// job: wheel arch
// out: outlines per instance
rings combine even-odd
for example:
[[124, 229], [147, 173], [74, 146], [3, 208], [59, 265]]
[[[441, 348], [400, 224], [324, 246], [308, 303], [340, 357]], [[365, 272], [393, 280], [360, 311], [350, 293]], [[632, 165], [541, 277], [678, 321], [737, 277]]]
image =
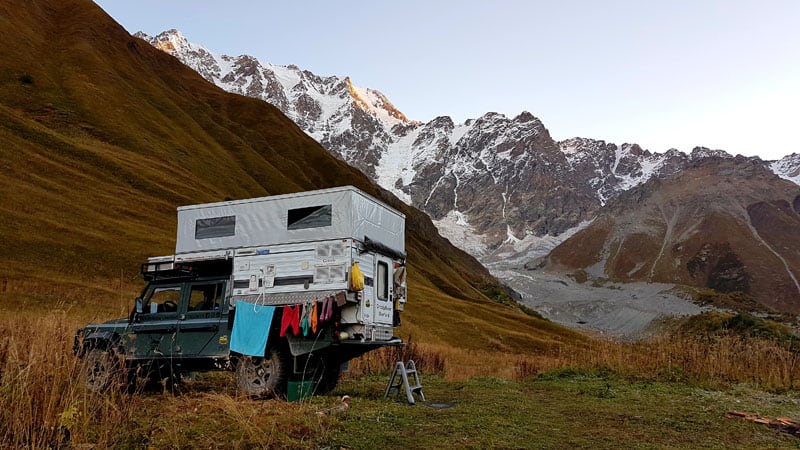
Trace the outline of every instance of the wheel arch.
[[98, 331], [93, 331], [85, 335], [82, 340], [80, 349], [79, 356], [84, 356], [89, 351], [93, 349], [99, 349], [112, 350], [119, 344], [121, 337], [118, 333], [108, 330], [96, 330]]

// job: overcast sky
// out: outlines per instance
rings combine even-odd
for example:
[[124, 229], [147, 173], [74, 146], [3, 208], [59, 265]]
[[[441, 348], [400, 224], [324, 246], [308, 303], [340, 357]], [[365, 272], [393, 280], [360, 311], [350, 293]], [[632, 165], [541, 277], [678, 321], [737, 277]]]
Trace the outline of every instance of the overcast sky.
[[140, 30], [152, 35], [171, 28], [179, 29], [190, 41], [201, 44], [218, 54], [248, 54], [275, 64], [293, 64], [321, 75], [349, 75], [356, 85], [380, 90], [411, 119], [423, 121], [449, 114], [457, 123], [493, 111], [512, 117], [527, 110], [542, 120], [554, 138], [589, 137], [617, 143], [635, 142], [657, 153], [674, 147], [686, 152], [700, 145], [771, 160], [800, 150], [800, 142], [794, 132], [800, 128], [800, 0], [603, 1], [599, 0], [523, 1], [498, 0], [420, 1], [280, 1], [96, 0], [101, 7], [132, 33]]

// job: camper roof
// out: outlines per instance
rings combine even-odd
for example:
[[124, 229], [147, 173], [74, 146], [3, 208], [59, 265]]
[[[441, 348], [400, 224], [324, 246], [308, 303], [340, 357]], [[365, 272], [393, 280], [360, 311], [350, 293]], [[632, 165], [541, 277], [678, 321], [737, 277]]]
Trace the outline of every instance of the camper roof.
[[260, 202], [266, 200], [277, 200], [291, 198], [299, 198], [307, 196], [317, 196], [321, 194], [331, 193], [345, 191], [354, 191], [366, 197], [397, 214], [405, 218], [404, 214], [372, 196], [357, 188], [351, 185], [343, 186], [317, 190], [269, 196], [219, 202], [200, 204], [181, 206], [177, 207], [177, 211], [205, 208], [216, 206], [236, 205]]
[[363, 242], [368, 238], [384, 245], [400, 254], [405, 253], [405, 218], [403, 214], [351, 185], [335, 188], [258, 198], [178, 207], [178, 226], [176, 244], [176, 255], [182, 254], [267, 246], [333, 239], [355, 239]]

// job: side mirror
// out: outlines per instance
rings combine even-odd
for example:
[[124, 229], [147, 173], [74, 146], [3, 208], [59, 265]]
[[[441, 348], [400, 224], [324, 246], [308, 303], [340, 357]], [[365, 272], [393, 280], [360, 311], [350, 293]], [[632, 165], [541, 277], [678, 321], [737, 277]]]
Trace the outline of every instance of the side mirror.
[[135, 311], [139, 314], [143, 313], [143, 308], [142, 299], [139, 297], [137, 297], [135, 301]]

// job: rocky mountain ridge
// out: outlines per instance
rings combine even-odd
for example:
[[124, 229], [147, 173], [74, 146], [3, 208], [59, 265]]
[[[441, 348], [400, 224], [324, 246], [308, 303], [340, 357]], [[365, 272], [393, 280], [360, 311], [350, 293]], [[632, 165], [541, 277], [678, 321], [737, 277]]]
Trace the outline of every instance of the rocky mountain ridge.
[[587, 276], [623, 282], [667, 283], [711, 289], [724, 293], [745, 293], [772, 311], [800, 313], [800, 252], [800, 187], [773, 174], [760, 161], [739, 156], [732, 158], [710, 156], [697, 159], [684, 169], [670, 176], [653, 179], [621, 194], [605, 208], [591, 224], [560, 244], [545, 258], [529, 263], [528, 268], [550, 267], [560, 272], [582, 270]]
[[[357, 87], [348, 77], [320, 76], [292, 65], [280, 66], [260, 61], [251, 56], [217, 56], [202, 46], [189, 42], [178, 30], [168, 30], [152, 38], [140, 32], [136, 35], [177, 58], [211, 82], [228, 91], [262, 99], [274, 105], [332, 153], [362, 171], [379, 184], [430, 215], [443, 235], [468, 252], [487, 260], [536, 250], [553, 236], [561, 236], [594, 219], [599, 209], [620, 194], [653, 178], [675, 174], [697, 160], [712, 157], [732, 158], [723, 151], [698, 147], [689, 155], [675, 150], [654, 154], [634, 144], [617, 144], [582, 137], [556, 142], [540, 120], [526, 111], [513, 118], [492, 112], [458, 125], [448, 116], [438, 117], [426, 123], [411, 121], [377, 90]], [[800, 183], [800, 155], [794, 154], [773, 162], [758, 162], [786, 179]]]

